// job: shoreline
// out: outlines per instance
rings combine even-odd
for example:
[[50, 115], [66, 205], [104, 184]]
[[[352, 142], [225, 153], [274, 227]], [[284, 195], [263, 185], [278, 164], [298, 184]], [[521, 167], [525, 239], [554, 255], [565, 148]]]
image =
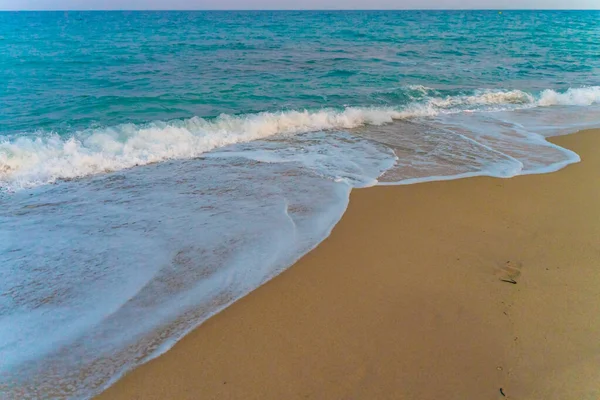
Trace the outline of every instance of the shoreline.
[[599, 274], [594, 273], [600, 259], [600, 208], [600, 187], [593, 181], [600, 166], [600, 130], [596, 129], [550, 139], [577, 153], [585, 160], [554, 173], [501, 179], [485, 177], [353, 190], [347, 211], [328, 238], [289, 269], [200, 325], [165, 353], [130, 372], [96, 398], [102, 399], [231, 398], [255, 399], [328, 398], [400, 398], [489, 399], [505, 398], [522, 399], [595, 399], [600, 397], [600, 346], [595, 340], [600, 334], [600, 313]]

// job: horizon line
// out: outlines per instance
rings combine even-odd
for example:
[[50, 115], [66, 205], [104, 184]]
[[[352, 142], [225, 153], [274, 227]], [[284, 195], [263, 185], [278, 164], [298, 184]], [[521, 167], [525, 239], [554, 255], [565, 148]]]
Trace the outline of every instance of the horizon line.
[[283, 12], [290, 11], [303, 11], [307, 12], [322, 11], [600, 11], [600, 8], [530, 8], [417, 8], [363, 9], [358, 8], [354, 9], [333, 8], [311, 9], [271, 9], [267, 8], [263, 9], [193, 9], [169, 9], [165, 8], [147, 9], [136, 8], [132, 9], [85, 9], [0, 9], [0, 12], [59, 12], [80, 11], [95, 12], [118, 11], [136, 12], [155, 11], [204, 12], [224, 12], [271, 11]]

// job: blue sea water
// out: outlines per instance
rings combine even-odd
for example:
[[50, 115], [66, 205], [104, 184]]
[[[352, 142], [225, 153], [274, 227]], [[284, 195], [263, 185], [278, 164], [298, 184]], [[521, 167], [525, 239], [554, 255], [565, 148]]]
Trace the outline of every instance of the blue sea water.
[[501, 177], [550, 172], [579, 160], [577, 154], [547, 142], [544, 138], [600, 125], [600, 11], [457, 11], [247, 12], [0, 12], [0, 398], [88, 398], [119, 378], [124, 372], [165, 351], [192, 328], [285, 269], [324, 239], [342, 216], [352, 188], [383, 184], [404, 184], [481, 175]]

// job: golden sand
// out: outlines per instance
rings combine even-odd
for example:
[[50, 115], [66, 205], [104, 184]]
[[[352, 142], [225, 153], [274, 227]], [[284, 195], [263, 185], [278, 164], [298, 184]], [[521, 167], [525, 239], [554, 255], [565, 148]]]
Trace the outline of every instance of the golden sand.
[[373, 399], [474, 400], [485, 399], [578, 400], [600, 400], [600, 131], [588, 131], [552, 140], [579, 153], [584, 161], [555, 173], [506, 179], [478, 178], [403, 186], [372, 188], [352, 191], [349, 209], [327, 240], [288, 270], [200, 326], [166, 354], [134, 370], [98, 398], [103, 399]]

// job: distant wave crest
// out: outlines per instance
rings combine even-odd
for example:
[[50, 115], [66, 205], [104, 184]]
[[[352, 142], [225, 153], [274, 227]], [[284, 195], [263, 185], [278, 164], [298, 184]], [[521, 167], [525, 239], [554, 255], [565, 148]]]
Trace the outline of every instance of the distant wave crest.
[[600, 103], [600, 86], [591, 86], [593, 87], [577, 88], [571, 88], [564, 92], [557, 92], [553, 90], [544, 90], [537, 101], [537, 105], [542, 106], [567, 105], [588, 106], [594, 104]]

